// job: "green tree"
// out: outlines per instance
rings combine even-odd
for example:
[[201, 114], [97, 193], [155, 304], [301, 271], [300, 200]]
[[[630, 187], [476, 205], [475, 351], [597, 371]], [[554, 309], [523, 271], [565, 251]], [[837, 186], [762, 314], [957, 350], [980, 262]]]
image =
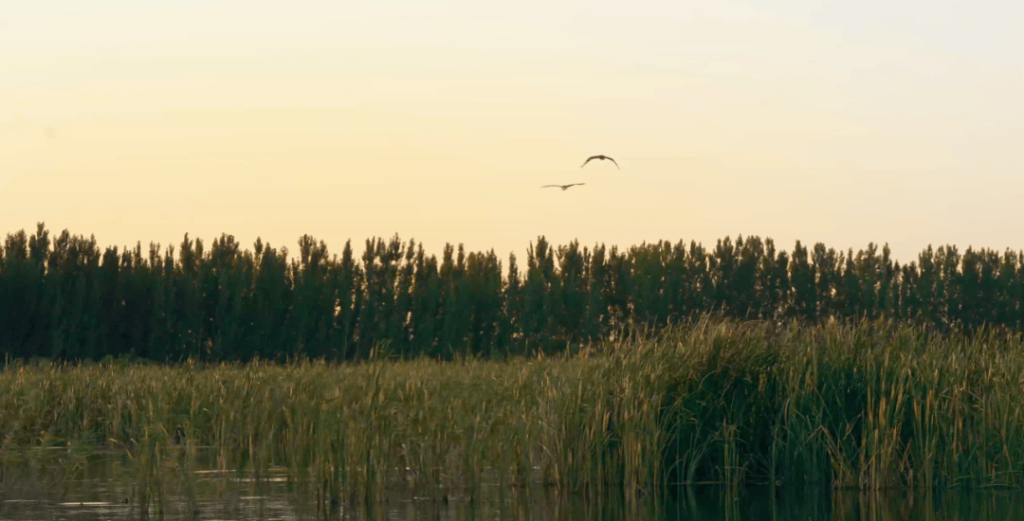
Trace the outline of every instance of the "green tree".
[[733, 302], [731, 306], [735, 311], [736, 316], [743, 318], [756, 319], [763, 316], [763, 301], [758, 298], [757, 291], [757, 271], [764, 253], [764, 244], [758, 236], [749, 236], [745, 239], [740, 235], [736, 242], [735, 252], [737, 257], [734, 274], [729, 284]]
[[644, 243], [630, 248], [627, 254], [632, 270], [629, 277], [632, 282], [630, 299], [632, 316], [635, 323], [646, 326], [657, 326], [666, 319], [667, 307], [663, 301], [664, 269], [662, 262], [659, 243], [650, 244]]
[[736, 316], [734, 306], [735, 300], [733, 279], [737, 261], [735, 248], [731, 240], [728, 236], [723, 239], [719, 239], [712, 254], [708, 256], [709, 269], [714, 286], [713, 310], [723, 312], [729, 316]]
[[[137, 243], [135, 248], [122, 250], [121, 266], [119, 270], [125, 305], [125, 331], [130, 353], [141, 357], [158, 360], [162, 353], [153, 353], [149, 352], [150, 327], [152, 323], [153, 309], [153, 301], [154, 275], [142, 253], [141, 243]], [[207, 350], [209, 347], [209, 340], [207, 340]]]
[[817, 295], [815, 269], [808, 260], [808, 251], [800, 242], [796, 240], [789, 268], [789, 273], [793, 294], [793, 306], [790, 315], [808, 321], [817, 321]]
[[523, 288], [515, 254], [510, 252], [509, 259], [509, 267], [507, 279], [504, 285], [503, 300], [503, 313], [501, 339], [498, 350], [506, 355], [513, 354], [523, 354], [524, 343], [522, 326], [521, 322], [523, 311]]
[[203, 350], [204, 327], [203, 318], [203, 297], [199, 279], [200, 264], [202, 258], [203, 248], [201, 239], [191, 241], [186, 234], [179, 248], [179, 257], [175, 277], [176, 285], [175, 292], [176, 296], [177, 336], [180, 347], [179, 358], [187, 358], [206, 359]]
[[687, 271], [691, 282], [687, 296], [687, 308], [691, 314], [696, 313], [705, 313], [710, 312], [714, 301], [714, 284], [711, 273], [706, 249], [695, 241], [691, 241], [687, 261]]
[[757, 292], [760, 303], [760, 317], [765, 319], [776, 320], [784, 316], [785, 311], [789, 304], [790, 285], [788, 271], [788, 257], [785, 251], [776, 252], [774, 241], [768, 237], [764, 244], [764, 252], [757, 270]]
[[100, 256], [94, 238], [86, 239], [80, 236], [73, 236], [65, 229], [54, 242], [52, 250], [47, 257], [46, 282], [52, 313], [50, 335], [50, 357], [68, 360], [85, 360], [94, 359], [98, 348], [100, 327], [98, 323], [96, 290]]
[[939, 269], [936, 263], [936, 253], [930, 245], [918, 255], [918, 274], [917, 281], [914, 286], [915, 292], [908, 297], [911, 301], [919, 303], [919, 308], [918, 316], [926, 323], [936, 326], [941, 326], [947, 321], [942, 304], [942, 288]]
[[581, 339], [586, 342], [593, 342], [600, 338], [607, 329], [608, 311], [607, 302], [604, 291], [605, 283], [608, 276], [608, 272], [605, 262], [606, 247], [602, 244], [598, 246], [596, 243], [590, 256], [585, 256], [586, 265], [584, 278], [586, 282], [587, 300], [585, 306], [586, 313], [581, 328]]
[[864, 310], [862, 305], [861, 296], [861, 282], [857, 268], [854, 254], [851, 247], [845, 256], [845, 263], [842, 275], [842, 280], [839, 290], [839, 300], [843, 305], [840, 318], [847, 319], [856, 319], [861, 317]]
[[441, 357], [450, 358], [457, 354], [470, 355], [467, 342], [468, 338], [469, 321], [472, 315], [470, 307], [468, 286], [466, 278], [466, 258], [463, 244], [459, 244], [457, 257], [453, 257], [453, 248], [450, 244], [446, 244], [442, 263], [439, 271], [442, 307], [441, 332], [439, 347]]
[[960, 259], [960, 272], [954, 282], [958, 296], [960, 311], [959, 318], [963, 326], [970, 329], [980, 326], [984, 321], [984, 313], [979, 307], [984, 295], [981, 280], [981, 259], [977, 252], [968, 247]]
[[293, 302], [289, 315], [290, 321], [290, 335], [294, 336], [297, 354], [317, 358], [335, 359], [337, 355], [331, 347], [331, 335], [334, 324], [337, 303], [331, 272], [331, 262], [327, 246], [323, 241], [317, 242], [311, 235], [303, 235], [299, 241], [298, 260], [292, 262]]
[[1007, 249], [1002, 255], [998, 273], [997, 287], [1001, 290], [1002, 295], [995, 311], [996, 323], [1015, 330], [1020, 330], [1022, 326], [1022, 311], [1024, 311], [1024, 280], [1022, 280], [1022, 268], [1024, 268], [1024, 252], [1017, 252]]
[[363, 257], [363, 269], [365, 276], [365, 301], [359, 317], [360, 351], [356, 357], [362, 359], [368, 357], [372, 349], [382, 344], [390, 346], [393, 341], [389, 336], [389, 326], [394, 316], [398, 311], [396, 307], [396, 295], [399, 263], [403, 255], [401, 242], [396, 235], [387, 244], [381, 239], [374, 238], [366, 241], [366, 247]]
[[567, 245], [559, 247], [556, 252], [559, 269], [558, 306], [562, 312], [559, 318], [559, 329], [574, 340], [580, 340], [579, 335], [587, 314], [586, 309], [588, 293], [588, 286], [586, 278], [586, 270], [589, 254], [585, 247], [581, 252], [578, 241], [573, 240]]
[[283, 348], [289, 340], [286, 330], [292, 301], [293, 287], [289, 267], [287, 248], [276, 249], [269, 244], [264, 245], [258, 237], [255, 246], [254, 264], [255, 268], [252, 295], [248, 301], [251, 306], [247, 314], [252, 322], [253, 332], [251, 355], [266, 360], [283, 360], [287, 355]]
[[412, 336], [417, 353], [433, 355], [438, 352], [439, 330], [438, 320], [440, 316], [441, 286], [437, 260], [434, 256], [426, 257], [421, 244], [416, 253], [412, 303]]
[[246, 345], [247, 327], [242, 321], [245, 314], [244, 302], [252, 285], [251, 281], [245, 280], [242, 255], [239, 244], [232, 235], [222, 234], [220, 238], [212, 241], [208, 258], [203, 260], [201, 268], [208, 353], [210, 359], [219, 361], [236, 360], [245, 358], [245, 353], [250, 347]]
[[961, 256], [956, 247], [947, 245], [936, 250], [935, 259], [938, 270], [938, 282], [936, 286], [936, 293], [943, 325], [947, 328], [963, 328], [965, 324], [961, 304], [961, 275], [959, 271]]
[[609, 317], [608, 322], [608, 328], [613, 331], [623, 329], [628, 333], [632, 311], [631, 297], [634, 293], [633, 284], [631, 258], [626, 254], [620, 254], [614, 245], [608, 252], [608, 257], [606, 263], [606, 276], [603, 291], [606, 300]]
[[814, 245], [811, 254], [811, 262], [816, 276], [815, 287], [818, 320], [824, 320], [830, 317], [840, 318], [843, 314], [843, 306], [842, 297], [844, 293], [842, 285], [843, 279], [842, 267], [845, 259], [844, 255], [831, 248], [827, 248], [824, 244], [819, 242]]
[[896, 286], [896, 310], [895, 315], [899, 320], [914, 321], [919, 321], [922, 307], [918, 287], [920, 280], [920, 276], [918, 272], [916, 263], [912, 262], [901, 267], [897, 264], [895, 268], [899, 274], [898, 283]]
[[358, 339], [358, 333], [357, 329], [360, 312], [364, 306], [364, 295], [361, 289], [364, 282], [363, 272], [356, 263], [350, 241], [346, 241], [340, 261], [331, 263], [329, 269], [331, 281], [331, 286], [334, 290], [334, 319], [331, 331], [331, 343], [333, 356], [343, 360], [351, 360], [355, 358]]
[[503, 302], [502, 289], [502, 270], [500, 262], [492, 249], [489, 253], [470, 253], [467, 259], [465, 286], [468, 292], [468, 303], [470, 311], [468, 338], [468, 348], [472, 355], [490, 357], [494, 356], [501, 323]]
[[[153, 273], [153, 310], [150, 320], [148, 344], [147, 352], [155, 354], [156, 359], [164, 361], [179, 360], [180, 354], [175, 336], [175, 295], [174, 290], [175, 278], [174, 250], [173, 246], [168, 246], [161, 255], [158, 247], [151, 247], [149, 264]], [[112, 273], [104, 273], [104, 288], [110, 287], [107, 277], [112, 276], [115, 289], [108, 297], [107, 288], [103, 290], [103, 309], [119, 309], [113, 302], [122, 303], [123, 302], [117, 278], [117, 253], [115, 248], [110, 258]], [[108, 320], [106, 320], [104, 337], [111, 338], [111, 331], [117, 331], [119, 336], [121, 330]], [[108, 259], [105, 253], [102, 269], [106, 270]], [[247, 344], [250, 350], [252, 344]]]
[[523, 330], [528, 353], [535, 349], [546, 351], [553, 349], [560, 341], [557, 318], [562, 314], [555, 296], [560, 292], [560, 281], [555, 271], [555, 257], [544, 236], [539, 236], [535, 247], [532, 243], [527, 252], [527, 270], [524, 288], [523, 315]]
[[404, 356], [409, 356], [412, 331], [411, 319], [413, 282], [415, 275], [415, 266], [413, 261], [416, 253], [416, 243], [412, 239], [404, 249], [396, 234], [392, 241], [392, 250], [397, 244], [398, 257], [394, 260], [396, 274], [395, 287], [395, 308], [389, 319], [387, 337], [391, 343], [391, 351]]

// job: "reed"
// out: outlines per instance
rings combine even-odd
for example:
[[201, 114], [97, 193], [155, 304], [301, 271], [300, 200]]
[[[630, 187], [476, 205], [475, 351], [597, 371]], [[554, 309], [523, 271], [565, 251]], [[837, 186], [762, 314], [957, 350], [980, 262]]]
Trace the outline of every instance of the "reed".
[[291, 486], [326, 504], [380, 497], [388, 487], [414, 487], [438, 498], [475, 495], [485, 483], [516, 487], [546, 484], [570, 492], [647, 494], [675, 485], [714, 482], [736, 487], [752, 483], [790, 484], [813, 483], [868, 489], [891, 487], [1021, 486], [1024, 474], [1024, 338], [986, 330], [967, 336], [933, 334], [919, 328], [883, 322], [811, 325], [703, 320], [604, 343], [582, 353], [552, 358], [439, 362], [431, 360], [373, 361], [353, 365], [303, 361], [282, 365], [265, 363], [163, 366], [114, 362], [98, 364], [10, 363], [0, 373], [0, 458], [5, 476], [47, 460], [70, 471], [91, 452], [115, 450], [128, 455], [140, 509], [157, 504], [171, 482], [189, 493], [192, 473], [204, 469], [251, 476], [258, 482], [271, 476], [287, 476]]

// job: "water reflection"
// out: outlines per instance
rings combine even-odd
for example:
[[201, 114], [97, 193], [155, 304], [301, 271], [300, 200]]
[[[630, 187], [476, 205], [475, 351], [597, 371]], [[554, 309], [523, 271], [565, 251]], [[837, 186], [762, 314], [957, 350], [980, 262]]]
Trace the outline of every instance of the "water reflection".
[[521, 521], [602, 521], [606, 520], [667, 521], [685, 520], [702, 521], [831, 521], [975, 521], [1024, 519], [1024, 502], [1018, 490], [941, 491], [930, 494], [896, 491], [868, 495], [857, 491], [835, 491], [825, 488], [749, 488], [734, 496], [713, 487], [679, 489], [660, 497], [631, 500], [615, 495], [592, 498], [563, 494], [539, 486], [527, 489], [508, 489], [487, 485], [476, 498], [433, 499], [407, 491], [391, 491], [379, 502], [351, 504], [343, 503], [319, 510], [303, 487], [276, 474], [257, 479], [219, 470], [196, 473], [188, 481], [171, 473], [159, 484], [159, 498], [150, 498], [148, 510], [140, 500], [140, 495], [126, 466], [111, 465], [84, 472], [77, 479], [62, 479], [57, 486], [52, 476], [38, 473], [12, 477], [9, 469], [0, 469], [0, 520], [107, 520], [134, 519], [197, 520], [251, 519], [277, 520], [334, 519], [368, 521], [454, 521], [458, 520]]

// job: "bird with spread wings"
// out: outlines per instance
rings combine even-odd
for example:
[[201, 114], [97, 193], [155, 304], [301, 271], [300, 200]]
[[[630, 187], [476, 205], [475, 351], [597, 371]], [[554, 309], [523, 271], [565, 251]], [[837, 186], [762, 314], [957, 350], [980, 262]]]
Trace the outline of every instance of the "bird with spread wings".
[[564, 191], [573, 186], [585, 185], [584, 184], [586, 183], [572, 183], [574, 184], [560, 185], [545, 185], [541, 187], [543, 188], [552, 187], [556, 187], [561, 188], [563, 192]]
[[609, 160], [615, 164], [618, 170], [620, 169], [618, 164], [613, 158], [603, 155], [595, 155], [590, 157], [585, 161], [581, 167], [582, 168], [588, 163], [592, 160], [596, 159], [601, 160]]

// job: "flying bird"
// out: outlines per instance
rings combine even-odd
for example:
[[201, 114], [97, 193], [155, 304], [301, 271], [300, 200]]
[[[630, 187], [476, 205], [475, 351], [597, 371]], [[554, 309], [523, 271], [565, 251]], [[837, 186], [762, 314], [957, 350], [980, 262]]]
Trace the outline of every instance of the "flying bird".
[[588, 158], [581, 166], [581, 168], [594, 159], [605, 160], [610, 160], [616, 165], [617, 169], [620, 169], [614, 159], [610, 157], [603, 155], [595, 155]]
[[543, 188], [552, 187], [556, 187], [561, 188], [563, 192], [564, 191], [573, 186], [582, 185], [586, 184], [584, 183], [572, 183], [574, 184], [560, 185], [545, 185], [541, 187]]

